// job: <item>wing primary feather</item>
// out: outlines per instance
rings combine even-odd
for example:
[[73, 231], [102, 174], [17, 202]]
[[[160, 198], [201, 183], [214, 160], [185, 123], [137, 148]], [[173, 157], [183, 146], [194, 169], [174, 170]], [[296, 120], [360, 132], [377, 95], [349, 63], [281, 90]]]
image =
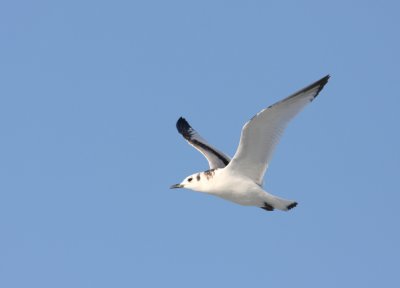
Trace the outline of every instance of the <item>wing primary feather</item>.
[[206, 141], [200, 137], [200, 136], [190, 125], [184, 117], [180, 117], [176, 123], [176, 127], [178, 131], [188, 142], [205, 155], [207, 159], [213, 161], [212, 158], [215, 158], [222, 162], [224, 167], [229, 164], [230, 158], [224, 155], [209, 145], [208, 145]]
[[313, 89], [314, 87], [318, 87], [318, 90], [316, 91], [314, 96], [309, 100], [312, 101], [319, 95], [319, 94], [326, 84], [327, 84], [330, 77], [330, 75], [326, 75], [326, 76], [317, 81], [302, 89], [296, 92], [282, 100], [270, 106], [274, 106], [279, 103], [293, 98], [294, 97], [298, 96], [298, 95]]
[[177, 120], [176, 127], [178, 131], [185, 139], [189, 141], [191, 140], [191, 136], [194, 134], [193, 129], [186, 120], [185, 118], [181, 117]]
[[290, 120], [296, 116], [307, 104], [317, 97], [319, 93], [327, 83], [330, 77], [328, 74], [324, 77], [265, 109], [262, 110], [253, 117], [243, 126], [240, 140], [238, 148], [235, 154], [227, 168], [235, 170], [252, 179], [257, 183], [261, 185], [275, 146]]

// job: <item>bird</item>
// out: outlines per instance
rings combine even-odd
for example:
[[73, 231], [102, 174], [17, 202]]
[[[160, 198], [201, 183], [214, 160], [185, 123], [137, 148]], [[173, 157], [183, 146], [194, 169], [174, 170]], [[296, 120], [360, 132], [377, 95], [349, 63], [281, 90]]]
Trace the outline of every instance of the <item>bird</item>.
[[216, 148], [210, 145], [183, 117], [179, 118], [176, 124], [177, 129], [187, 142], [205, 156], [209, 165], [209, 170], [195, 173], [185, 178], [181, 183], [172, 185], [170, 189], [183, 188], [216, 196], [243, 206], [254, 206], [269, 211], [278, 210], [287, 211], [297, 206], [297, 201], [284, 199], [267, 192], [263, 188], [264, 176], [269, 164], [275, 147], [288, 124], [305, 106], [316, 98], [329, 80], [330, 74], [278, 102], [262, 110], [245, 123], [242, 129], [239, 145], [232, 159]]

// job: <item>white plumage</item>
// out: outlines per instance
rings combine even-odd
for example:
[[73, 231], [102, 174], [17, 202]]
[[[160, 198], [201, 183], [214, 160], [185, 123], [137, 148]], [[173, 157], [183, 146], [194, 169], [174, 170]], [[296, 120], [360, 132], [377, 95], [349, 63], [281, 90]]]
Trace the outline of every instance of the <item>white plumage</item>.
[[231, 159], [223, 153], [206, 142], [189, 124], [182, 116], [177, 123], [177, 129], [189, 143], [203, 154], [209, 162], [210, 170], [194, 174], [184, 179], [182, 183], [171, 186], [171, 188], [184, 188], [215, 195], [238, 204], [249, 206], [257, 206], [269, 211], [276, 209], [288, 210], [296, 206], [297, 202], [280, 198], [262, 190], [263, 179], [274, 149], [289, 121], [317, 96], [329, 79], [328, 75], [288, 97], [262, 110], [243, 126], [239, 145], [233, 158]]

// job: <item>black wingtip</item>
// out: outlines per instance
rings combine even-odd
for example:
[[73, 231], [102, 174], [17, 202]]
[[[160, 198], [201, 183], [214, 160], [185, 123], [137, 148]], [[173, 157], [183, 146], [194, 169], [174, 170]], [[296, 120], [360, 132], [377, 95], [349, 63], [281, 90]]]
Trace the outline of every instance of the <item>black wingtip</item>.
[[327, 75], [319, 80], [312, 84], [311, 84], [309, 88], [313, 88], [314, 87], [319, 86], [319, 87], [316, 94], [313, 99], [315, 99], [318, 95], [320, 92], [328, 82], [328, 81], [330, 77], [329, 73], [328, 75]]
[[190, 139], [192, 134], [191, 131], [192, 129], [188, 122], [187, 122], [185, 118], [181, 117], [177, 120], [176, 127], [179, 133], [186, 139]]

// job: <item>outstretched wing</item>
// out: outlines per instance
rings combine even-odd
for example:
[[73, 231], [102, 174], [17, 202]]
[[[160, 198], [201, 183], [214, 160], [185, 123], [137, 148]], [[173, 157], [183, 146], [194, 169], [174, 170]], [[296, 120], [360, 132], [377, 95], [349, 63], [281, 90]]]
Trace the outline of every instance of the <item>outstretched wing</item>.
[[317, 96], [327, 82], [330, 76], [328, 75], [318, 81], [261, 111], [245, 124], [242, 129], [240, 142], [238, 148], [227, 169], [231, 169], [254, 180], [257, 184], [262, 185], [264, 175], [272, 155], [273, 151], [289, 121], [295, 116], [310, 102]]
[[178, 131], [188, 142], [191, 145], [199, 151], [205, 156], [209, 163], [210, 169], [220, 168], [224, 168], [230, 161], [230, 157], [226, 156], [226, 155], [210, 145], [198, 134], [196, 130], [194, 130], [184, 118], [180, 117], [177, 122], [176, 125]]

